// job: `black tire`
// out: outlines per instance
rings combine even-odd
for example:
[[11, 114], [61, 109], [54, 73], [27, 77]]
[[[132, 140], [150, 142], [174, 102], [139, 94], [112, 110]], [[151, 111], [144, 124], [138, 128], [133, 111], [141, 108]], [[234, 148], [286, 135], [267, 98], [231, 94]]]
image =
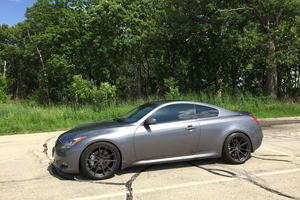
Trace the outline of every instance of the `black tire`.
[[111, 177], [116, 173], [119, 168], [121, 160], [119, 151], [118, 150], [115, 146], [109, 143], [105, 142], [98, 142], [86, 148], [81, 157], [81, 163], [80, 161], [81, 168], [84, 174], [88, 177], [92, 179], [103, 180], [101, 179], [106, 179]]
[[226, 139], [223, 146], [223, 150], [222, 155], [223, 159], [229, 163], [234, 164], [241, 164], [246, 162], [251, 156], [251, 143], [249, 139], [245, 134], [239, 133], [234, 133], [230, 135], [229, 135]]

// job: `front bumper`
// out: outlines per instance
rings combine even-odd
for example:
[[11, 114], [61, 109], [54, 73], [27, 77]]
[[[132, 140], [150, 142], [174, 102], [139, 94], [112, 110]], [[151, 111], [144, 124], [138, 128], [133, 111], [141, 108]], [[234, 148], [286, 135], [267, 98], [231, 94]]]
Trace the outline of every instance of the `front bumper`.
[[81, 151], [80, 151], [77, 149], [76, 148], [64, 149], [53, 147], [52, 151], [52, 155], [54, 159], [53, 162], [54, 165], [58, 168], [64, 172], [69, 173], [78, 173], [80, 172], [79, 168]]

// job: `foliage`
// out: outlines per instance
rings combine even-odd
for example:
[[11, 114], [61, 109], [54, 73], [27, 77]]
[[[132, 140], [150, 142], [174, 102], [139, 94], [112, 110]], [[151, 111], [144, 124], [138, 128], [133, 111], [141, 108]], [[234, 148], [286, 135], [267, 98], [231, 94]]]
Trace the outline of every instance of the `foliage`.
[[0, 103], [8, 101], [10, 97], [11, 96], [7, 95], [7, 85], [6, 80], [3, 76], [2, 78], [2, 74], [0, 72]]
[[86, 102], [91, 99], [91, 87], [93, 83], [92, 81], [84, 80], [82, 77], [82, 75], [74, 75], [73, 77], [73, 81], [71, 85], [71, 90], [73, 91], [75, 98], [76, 103], [78, 103], [78, 101], [81, 101]]
[[94, 85], [94, 81], [93, 80], [89, 81], [82, 78], [82, 75], [74, 75], [73, 77], [73, 81], [71, 85], [71, 90], [74, 95], [76, 104], [77, 103], [82, 102], [82, 103], [86, 103], [90, 102], [99, 105], [99, 104], [106, 105], [111, 102], [113, 101], [116, 96], [116, 88], [114, 85], [112, 86], [107, 82], [101, 83], [101, 85], [99, 89], [98, 87]]
[[[298, 0], [285, 1], [281, 0], [272, 1], [254, 0], [212, 0], [183, 1], [173, 0], [152, 1], [142, 0], [131, 1], [127, 0], [39, 0], [25, 12], [26, 20], [11, 27], [0, 25], [0, 67], [6, 62], [6, 93], [17, 99], [33, 99], [46, 104], [67, 103], [75, 101], [82, 103], [105, 104], [126, 98], [132, 100], [155, 95], [170, 99], [179, 98], [180, 94], [192, 92], [223, 95], [227, 93], [235, 95], [241, 92], [249, 92], [254, 95], [264, 94], [281, 98], [299, 98], [300, 72], [299, 62], [300, 32], [300, 4]], [[74, 75], [82, 78], [75, 81]]]
[[170, 90], [166, 92], [165, 97], [167, 99], [172, 99], [170, 100], [178, 98], [180, 95], [179, 91], [179, 87], [177, 86], [176, 85], [178, 81], [174, 81], [176, 80], [172, 77], [168, 79], [164, 79], [164, 86]]
[[105, 83], [101, 83], [101, 85], [99, 89], [97, 89], [94, 85], [92, 92], [93, 90], [93, 99], [94, 103], [100, 102], [105, 105], [106, 105], [110, 102], [114, 101], [116, 96], [116, 87], [114, 85], [112, 86], [107, 82], [103, 82]]
[[[0, 135], [39, 132], [65, 130], [79, 125], [85, 123], [96, 121], [107, 120], [122, 116], [134, 108], [149, 101], [162, 100], [158, 98], [149, 97], [146, 99], [140, 99], [131, 102], [125, 101], [119, 101], [117, 105], [107, 105], [104, 107], [93, 105], [81, 105], [73, 104], [49, 106], [39, 105], [32, 101], [16, 100], [12, 102], [0, 105], [0, 115], [2, 116], [0, 119]], [[300, 112], [300, 104], [292, 101], [282, 102], [269, 98], [263, 96], [255, 97], [249, 93], [239, 93], [234, 97], [225, 93], [220, 99], [215, 95], [189, 93], [185, 95], [180, 95], [177, 99], [186, 100], [204, 101], [202, 102], [213, 104], [224, 107], [228, 109], [235, 110], [250, 111], [256, 118], [279, 117], [285, 117], [298, 116]]]

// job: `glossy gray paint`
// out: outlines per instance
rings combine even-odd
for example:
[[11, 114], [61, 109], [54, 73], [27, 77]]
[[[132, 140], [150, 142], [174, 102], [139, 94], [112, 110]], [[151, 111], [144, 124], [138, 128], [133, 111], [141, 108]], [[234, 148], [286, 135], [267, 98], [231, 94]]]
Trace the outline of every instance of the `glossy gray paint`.
[[[214, 158], [221, 157], [223, 144], [228, 135], [235, 132], [240, 132], [246, 134], [252, 142], [252, 151], [255, 151], [261, 144], [263, 136], [261, 129], [251, 116], [232, 111], [212, 105], [190, 101], [164, 101], [160, 102], [154, 102], [160, 105], [136, 122], [129, 124], [123, 124], [116, 121], [95, 122], [79, 126], [72, 129], [61, 135], [58, 139], [62, 142], [80, 136], [87, 136], [87, 138], [79, 142], [70, 149], [62, 149], [58, 147], [54, 149], [54, 164], [63, 171], [70, 173], [79, 173], [79, 168], [80, 156], [84, 150], [93, 143], [103, 141], [113, 143], [119, 150], [122, 158], [121, 169], [135, 165], [152, 164], [176, 161], [180, 161], [203, 158]], [[150, 125], [144, 125], [144, 121], [156, 111], [165, 106], [173, 104], [185, 104], [202, 105], [217, 109], [219, 112], [219, 116], [192, 120], [187, 120], [171, 123], [166, 123]], [[68, 164], [67, 168], [62, 166], [62, 161]]]

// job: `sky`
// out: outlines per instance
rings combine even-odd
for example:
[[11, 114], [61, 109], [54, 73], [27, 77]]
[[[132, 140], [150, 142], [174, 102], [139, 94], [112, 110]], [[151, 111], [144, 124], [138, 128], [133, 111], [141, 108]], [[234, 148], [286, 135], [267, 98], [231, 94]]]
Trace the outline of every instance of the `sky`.
[[17, 24], [19, 22], [21, 22], [25, 20], [25, 16], [24, 16], [26, 9], [26, 7], [32, 7], [35, 2], [37, 2], [37, 0], [0, 0], [0, 25], [5, 24], [9, 25], [9, 27], [10, 27]]

